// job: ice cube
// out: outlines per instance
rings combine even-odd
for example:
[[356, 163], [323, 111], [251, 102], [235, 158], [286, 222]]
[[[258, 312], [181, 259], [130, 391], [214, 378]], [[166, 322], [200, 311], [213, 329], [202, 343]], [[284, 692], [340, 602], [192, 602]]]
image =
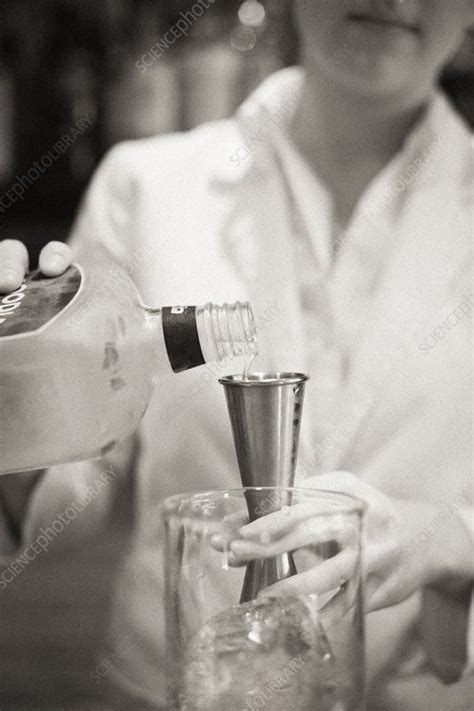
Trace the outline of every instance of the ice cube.
[[207, 622], [189, 643], [185, 654], [180, 711], [244, 711], [256, 709], [271, 709], [275, 711], [333, 711], [338, 703], [335, 661], [323, 630], [317, 617], [316, 601], [301, 596], [288, 598], [266, 598], [235, 606], [219, 614]]

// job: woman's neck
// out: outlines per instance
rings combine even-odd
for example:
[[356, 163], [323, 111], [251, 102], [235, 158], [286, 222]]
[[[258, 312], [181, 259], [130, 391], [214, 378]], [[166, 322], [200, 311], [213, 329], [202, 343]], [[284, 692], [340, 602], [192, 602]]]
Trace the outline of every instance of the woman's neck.
[[343, 224], [348, 222], [353, 210], [365, 189], [372, 180], [403, 146], [404, 142], [424, 112], [427, 101], [411, 102], [391, 101], [386, 97], [374, 97], [362, 96], [314, 72], [306, 70], [302, 97], [292, 122], [291, 131], [294, 142], [309, 164], [326, 185], [332, 194], [335, 202], [336, 219]]

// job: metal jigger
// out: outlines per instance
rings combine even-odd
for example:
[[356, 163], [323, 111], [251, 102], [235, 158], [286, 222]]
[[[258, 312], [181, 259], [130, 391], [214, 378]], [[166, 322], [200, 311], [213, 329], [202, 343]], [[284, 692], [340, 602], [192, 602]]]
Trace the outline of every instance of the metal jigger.
[[[243, 487], [283, 487], [280, 489], [245, 492], [250, 521], [278, 510], [292, 502], [285, 488], [294, 486], [295, 469], [305, 385], [308, 376], [297, 373], [256, 373], [246, 377], [237, 375], [224, 377], [219, 382], [224, 385], [242, 483]], [[242, 603], [255, 599], [261, 589], [297, 573], [291, 553], [284, 553], [270, 559], [251, 561], [247, 566], [240, 601]]]

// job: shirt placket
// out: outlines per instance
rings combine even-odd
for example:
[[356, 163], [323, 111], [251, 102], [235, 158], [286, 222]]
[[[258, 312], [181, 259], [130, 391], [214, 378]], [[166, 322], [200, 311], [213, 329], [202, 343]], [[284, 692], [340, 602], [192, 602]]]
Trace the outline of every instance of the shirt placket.
[[[306, 406], [306, 417], [310, 418], [311, 436], [313, 444], [324, 443], [329, 432], [337, 400], [345, 386], [345, 376], [347, 369], [347, 354], [341, 349], [341, 342], [337, 335], [331, 277], [332, 267], [330, 250], [331, 238], [330, 198], [316, 181], [308, 176], [296, 185], [302, 189], [297, 194], [292, 184], [299, 179], [294, 174], [294, 168], [305, 168], [296, 164], [290, 165], [291, 153], [287, 158], [287, 166], [282, 162], [281, 169], [287, 188], [290, 204], [291, 226], [296, 248], [295, 255], [298, 278], [298, 290], [301, 316], [306, 337], [306, 348], [309, 373], [313, 376], [311, 386], [313, 396]], [[328, 216], [328, 220], [321, 220], [320, 214], [313, 219], [301, 201], [301, 195], [314, 198], [320, 211]], [[318, 233], [316, 237], [310, 233], [308, 225], [312, 225], [313, 231]]]

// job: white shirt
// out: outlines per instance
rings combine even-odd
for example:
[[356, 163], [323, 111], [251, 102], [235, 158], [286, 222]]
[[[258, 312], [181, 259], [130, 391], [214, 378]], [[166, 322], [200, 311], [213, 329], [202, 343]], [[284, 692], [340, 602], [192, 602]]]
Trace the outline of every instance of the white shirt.
[[[435, 96], [429, 112], [401, 152], [367, 189], [334, 258], [331, 246], [335, 231], [330, 197], [291, 145], [284, 128], [302, 84], [301, 70], [292, 69], [276, 74], [247, 101], [234, 119], [207, 125], [189, 133], [123, 144], [113, 149], [98, 170], [72, 235], [78, 260], [87, 263], [98, 239], [128, 266], [146, 303], [154, 305], [250, 300], [256, 312], [261, 353], [256, 368], [307, 371], [312, 377], [307, 392], [298, 466], [299, 478], [338, 468], [350, 470], [368, 482], [397, 497], [438, 502], [459, 515], [471, 516], [471, 431], [469, 417], [472, 410], [470, 320], [459, 308], [473, 294], [469, 269], [471, 218], [467, 193], [472, 190], [472, 155], [469, 131], [442, 96]], [[215, 380], [225, 372], [217, 365], [161, 380], [140, 429], [142, 448], [137, 468], [138, 493], [136, 538], [117, 593], [113, 643], [122, 661], [116, 679], [155, 704], [163, 695], [163, 642], [161, 545], [157, 532], [157, 506], [164, 497], [177, 492], [239, 485], [223, 395]], [[402, 604], [367, 616], [369, 695], [374, 708], [449, 711], [470, 698], [468, 679], [446, 688], [427, 670], [417, 628], [421, 598], [417, 594]], [[34, 495], [24, 536], [31, 538], [77, 490], [95, 479], [97, 463], [52, 468]], [[90, 531], [102, 507], [99, 500], [89, 510], [83, 526]], [[236, 362], [230, 369], [237, 373], [243, 365]]]

